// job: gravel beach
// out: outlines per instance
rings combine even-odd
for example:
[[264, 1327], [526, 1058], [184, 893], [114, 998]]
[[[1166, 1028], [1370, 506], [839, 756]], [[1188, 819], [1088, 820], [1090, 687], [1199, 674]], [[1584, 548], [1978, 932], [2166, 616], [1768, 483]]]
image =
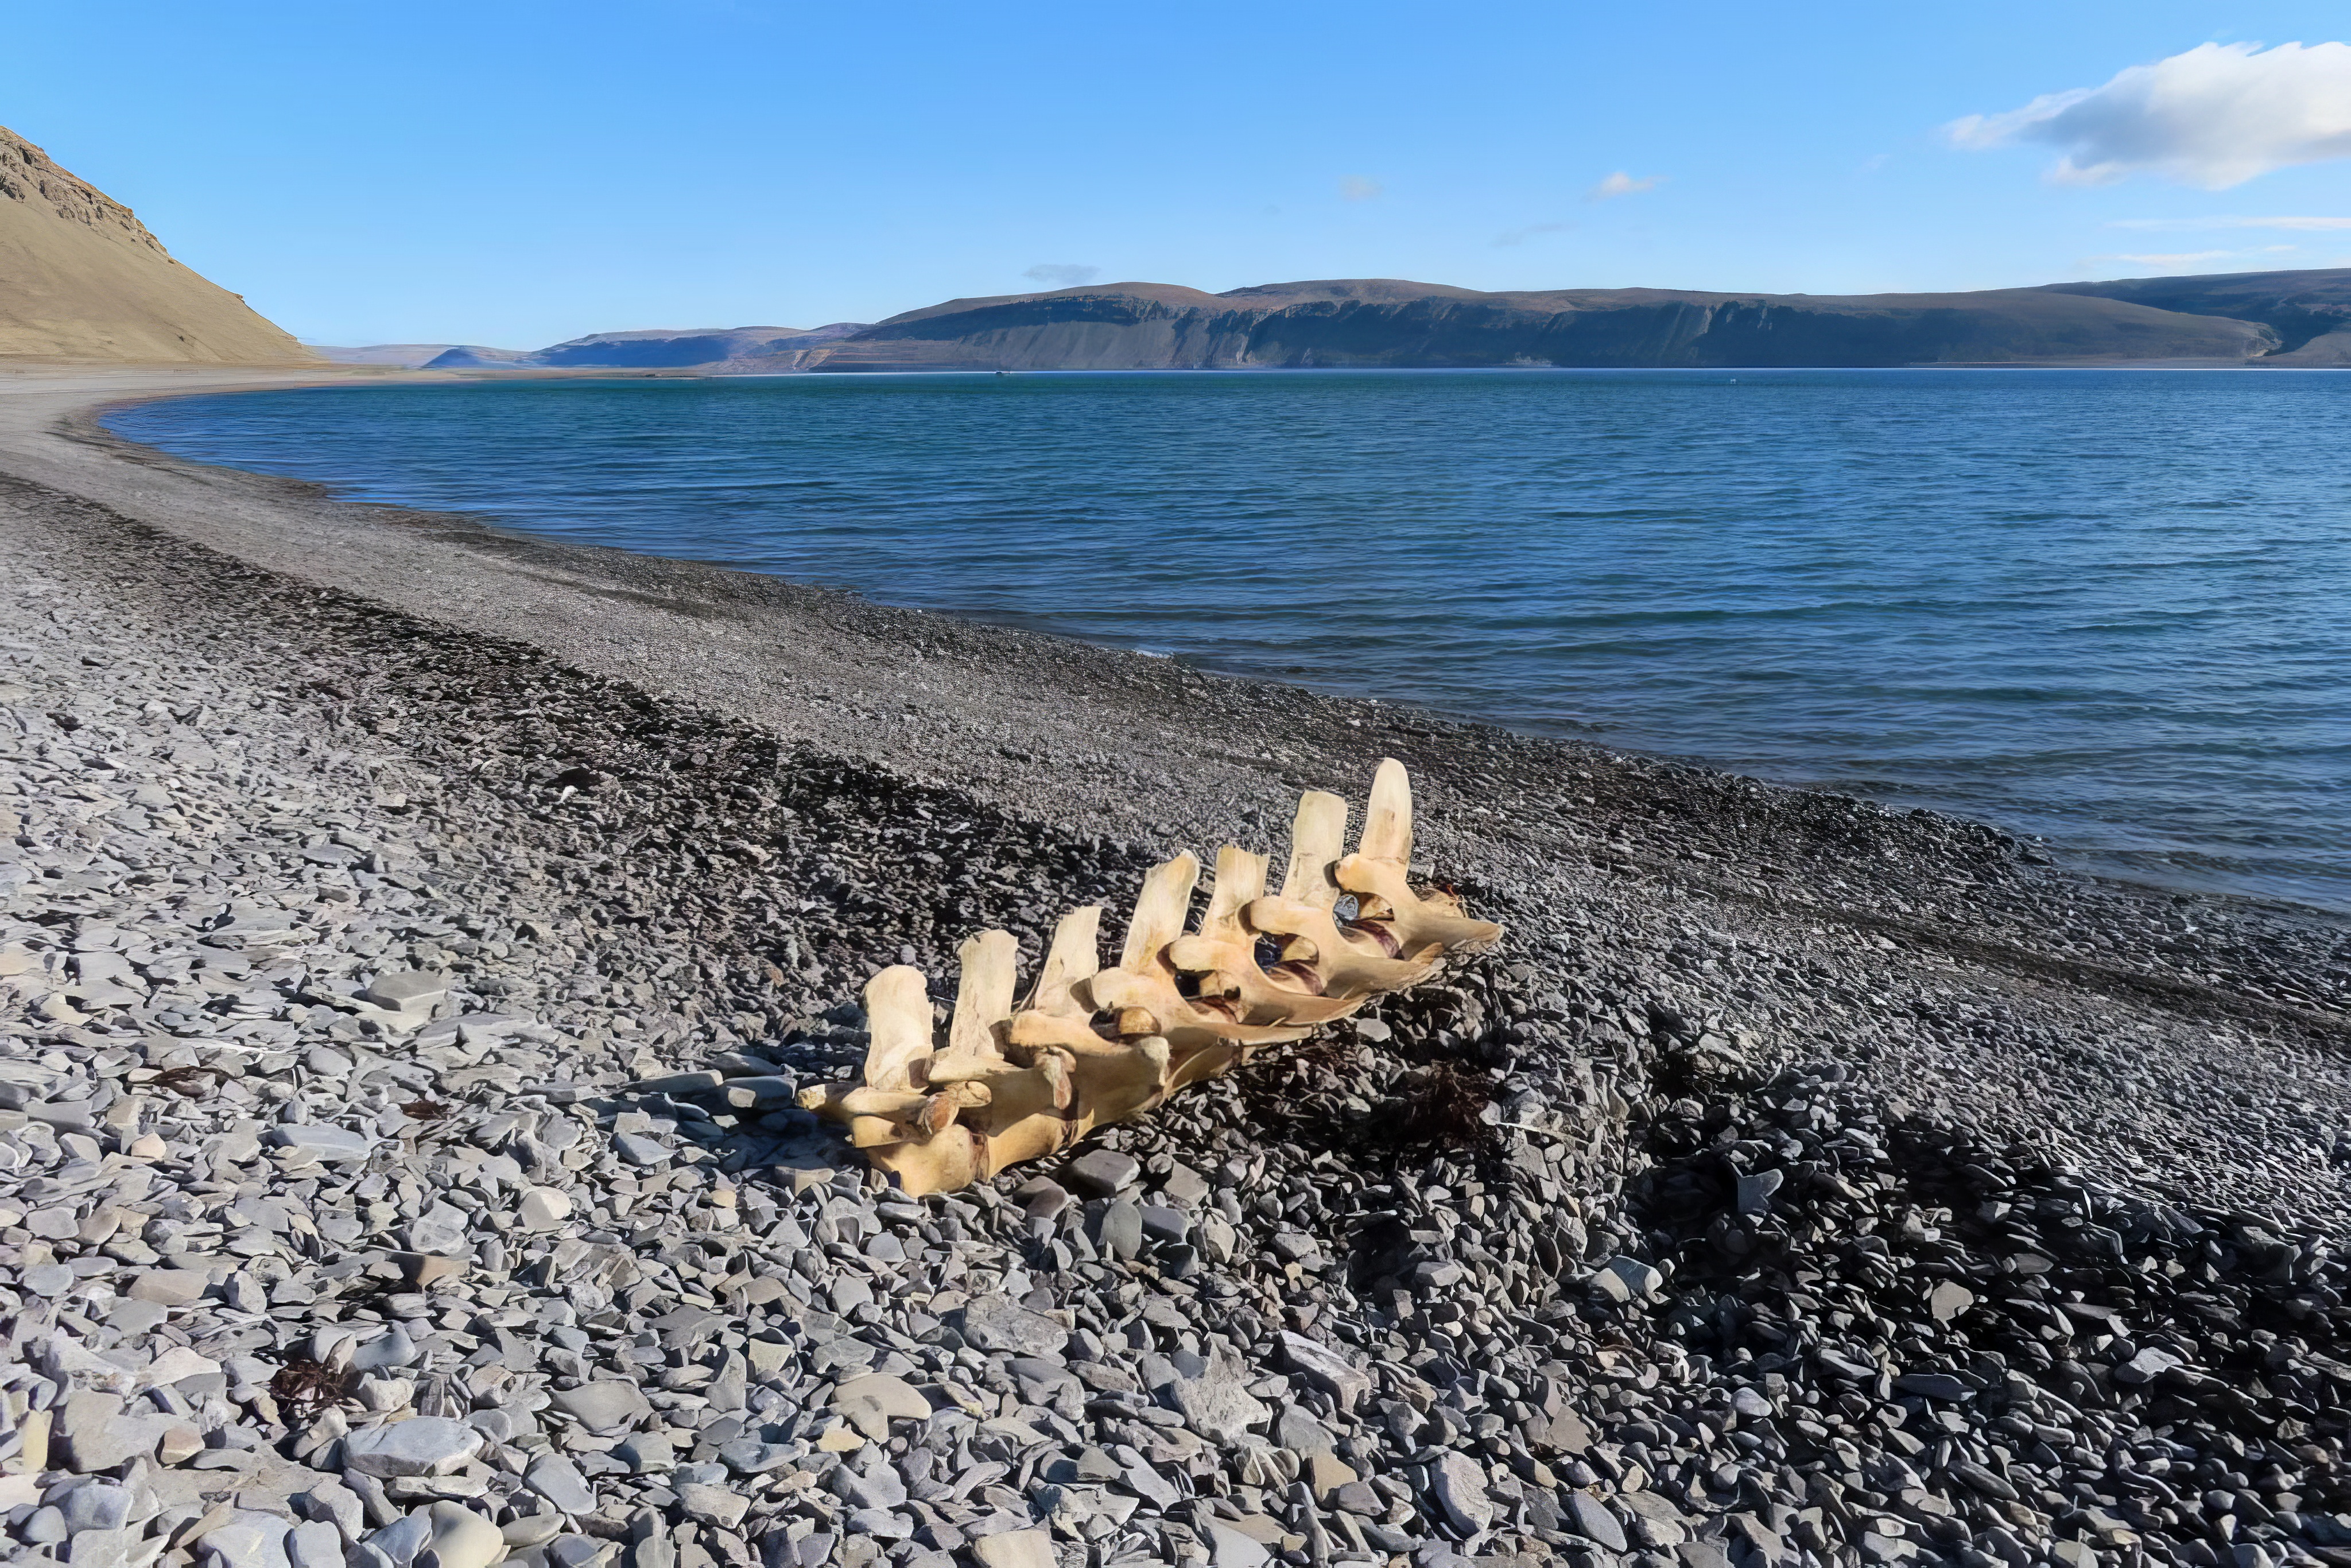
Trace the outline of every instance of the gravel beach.
[[[11, 1560], [81, 1564], [1052, 1564], [2068, 1563], [2351, 1563], [2351, 930], [2333, 916], [2087, 880], [1990, 828], [907, 611], [721, 570], [531, 541], [465, 518], [336, 503], [307, 486], [184, 463], [106, 436], [94, 404], [266, 378], [52, 370], [0, 373], [0, 1312], [7, 1336], [0, 1504]], [[1301, 788], [1362, 796], [1382, 756], [1409, 764], [1423, 813], [1417, 855], [1510, 934], [1497, 951], [1050, 1163], [938, 1198], [896, 1196], [792, 1100], [862, 1057], [857, 992], [876, 967], [916, 962], [945, 995], [963, 936], [1001, 925], [1033, 961], [1063, 909], [1101, 901], [1115, 924], [1152, 861], [1228, 841], [1276, 852]]]

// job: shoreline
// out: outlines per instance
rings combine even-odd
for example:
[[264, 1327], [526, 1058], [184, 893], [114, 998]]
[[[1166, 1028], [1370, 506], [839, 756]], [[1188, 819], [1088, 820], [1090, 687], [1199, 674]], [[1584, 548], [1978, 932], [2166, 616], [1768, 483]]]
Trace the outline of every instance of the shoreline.
[[[2074, 877], [1986, 827], [1424, 716], [682, 562], [548, 544], [457, 517], [330, 501], [310, 486], [172, 460], [94, 429], [127, 378], [0, 400], [0, 1320], [48, 1403], [0, 1448], [0, 1499], [80, 1521], [119, 1517], [129, 1550], [306, 1563], [400, 1530], [456, 1563], [1003, 1568], [1542, 1568], [1886, 1560], [2089, 1563], [2116, 1550], [2200, 1563], [2189, 1543], [2328, 1553], [2351, 1542], [2351, 1260], [2343, 1139], [2351, 1113], [2351, 940], [2342, 923]], [[909, 1202], [772, 1090], [835, 1079], [864, 1051], [855, 996], [874, 968], [912, 958], [944, 996], [957, 942], [993, 924], [1038, 946], [1065, 907], [1101, 901], [1117, 925], [1145, 865], [1174, 850], [1280, 849], [1297, 789], [1362, 795], [1383, 754], [1413, 768], [1422, 861], [1510, 931], [1497, 952], [1081, 1146], [967, 1190]], [[1427, 1131], [1436, 1090], [1470, 1084], [1478, 1128]]]
[[[701, 563], [537, 538], [477, 517], [332, 499], [319, 485], [185, 461], [114, 436], [98, 423], [104, 408], [187, 390], [127, 371], [99, 396], [49, 395], [32, 419], [0, 395], [0, 476], [68, 480], [78, 493], [169, 533], [322, 587], [358, 589], [407, 612], [527, 643], [576, 664], [928, 785], [967, 789], [1000, 809], [1075, 823], [1165, 852], [1278, 838], [1296, 789], [1349, 787], [1384, 754], [1405, 761], [1421, 785], [1429, 855], [1501, 885], [1529, 862], [1559, 857], [1533, 886], [1561, 894], [1592, 875], [1654, 879], [1679, 898], [1751, 912], [1769, 925], [1794, 916], [1951, 955], [1995, 972], [2193, 1016], [2351, 1039], [2351, 920], [2322, 908], [2109, 878], [2052, 865], [1996, 828], [1937, 812], [1899, 812], [1834, 792], [1768, 783], [1691, 762], [1499, 727], [1272, 680], [1216, 674], [1153, 655], [1010, 626], [877, 604], [854, 594]], [[1847, 883], [1834, 842], [1857, 836], [1901, 872]], [[1954, 842], [1970, 886], [1958, 901], [1924, 884], [1950, 873]], [[2191, 907], [2202, 939], [2182, 953], [2167, 917]], [[1557, 787], [1565, 773], [1593, 781], [1575, 792]]]
[[[2351, 901], [2329, 879], [2333, 868], [2304, 862], [2270, 863], [2254, 839], [2210, 845], [2135, 831], [2130, 815], [2093, 815], [2074, 801], [2053, 809], [2038, 799], [1989, 799], [1968, 786], [1967, 758], [1951, 758], [1938, 779], [1903, 779], [1901, 766], [1873, 771], [1864, 756], [1743, 756], [1736, 736], [1714, 736], [1720, 755], [1698, 755], [1676, 746], [1676, 736], [1643, 725], [1637, 713], [1596, 725], [1520, 723], [1507, 709], [1430, 708], [1408, 697], [1391, 697], [1335, 670], [1313, 674], [1175, 654], [1189, 667], [1217, 678], [1300, 688], [1344, 699], [1368, 699], [1469, 727], [1489, 726], [1526, 737], [1759, 779], [1776, 788], [1865, 798], [1896, 811], [1921, 808], [1957, 821], [1984, 823], [2053, 856], [2079, 876], [2166, 894], [2187, 893], [2291, 918], [2351, 919]], [[1097, 635], [1110, 651], [1167, 657], [1147, 636], [1121, 636], [1116, 628], [1064, 631], [1052, 611], [978, 612], [953, 603], [900, 604], [878, 585], [836, 590], [779, 576], [809, 592], [840, 592], [881, 609], [907, 611], [1078, 642]], [[603, 377], [591, 371], [440, 372], [429, 379], [445, 382], [530, 380], [642, 380], [644, 376]], [[723, 545], [708, 559], [676, 556], [657, 537], [621, 550], [716, 570], [754, 573], [758, 570], [729, 562]], [[382, 506], [402, 515], [421, 515], [396, 497], [351, 503], [343, 497], [371, 489], [361, 475], [350, 485], [329, 485], [287, 474], [289, 483], [316, 483], [312, 493], [322, 501]], [[468, 512], [464, 521], [506, 538], [535, 538], [528, 528]], [[83, 435], [121, 440], [101, 427], [106, 410], [91, 410], [75, 420]], [[1077, 375], [1159, 374], [1164, 372], [1076, 371]], [[167, 393], [126, 400], [109, 408], [157, 400]]]

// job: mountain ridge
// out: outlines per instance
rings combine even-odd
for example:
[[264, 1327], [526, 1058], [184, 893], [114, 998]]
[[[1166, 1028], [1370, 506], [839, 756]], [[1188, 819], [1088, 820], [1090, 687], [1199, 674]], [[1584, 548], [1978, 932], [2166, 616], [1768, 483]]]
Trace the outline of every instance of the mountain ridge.
[[1250, 286], [1216, 294], [1176, 285], [1135, 281], [940, 301], [868, 324], [841, 323], [809, 330], [765, 328], [592, 334], [537, 351], [455, 348], [431, 362], [437, 368], [655, 368], [713, 374], [1083, 369], [1553, 366], [1603, 368], [1738, 368], [2196, 361], [2303, 366], [2351, 363], [2351, 268], [2073, 283], [1967, 292], [1831, 296], [1632, 287], [1481, 291], [1399, 278], [1318, 279]]

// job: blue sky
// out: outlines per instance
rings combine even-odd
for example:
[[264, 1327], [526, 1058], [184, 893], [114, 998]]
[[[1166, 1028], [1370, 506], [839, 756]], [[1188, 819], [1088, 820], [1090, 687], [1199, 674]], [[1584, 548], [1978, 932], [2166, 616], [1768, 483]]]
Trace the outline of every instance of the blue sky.
[[1835, 293], [1973, 288], [2104, 277], [2351, 264], [2351, 50], [2252, 53], [2252, 46], [2335, 43], [2351, 34], [2341, 5], [2109, 3], [1546, 5], [789, 5], [746, 0], [117, 4], [16, 11], [0, 63], [0, 120], [138, 211], [177, 256], [314, 342], [465, 341], [528, 348], [603, 329], [868, 320], [953, 297], [1024, 291], [1065, 278], [1146, 279], [1217, 289], [1303, 277], [1399, 277], [1483, 288], [1645, 286]]

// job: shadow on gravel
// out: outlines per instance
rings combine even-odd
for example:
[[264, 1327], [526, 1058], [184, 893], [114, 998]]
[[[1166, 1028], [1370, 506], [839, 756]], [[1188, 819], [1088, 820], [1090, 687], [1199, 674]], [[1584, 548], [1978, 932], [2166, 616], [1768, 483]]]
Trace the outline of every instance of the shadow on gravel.
[[1745, 1388], [1729, 1404], [1758, 1453], [1787, 1468], [1828, 1523], [1882, 1511], [1947, 1551], [1974, 1545], [2021, 1563], [2053, 1539], [2201, 1564], [2249, 1563], [2241, 1548], [2297, 1544], [2350, 1563], [2351, 1535], [2327, 1516], [2351, 1507], [2342, 1457], [2351, 1400], [2346, 1258], [2329, 1240], [2255, 1215], [2188, 1211], [2156, 1199], [2102, 1191], [2027, 1147], [1987, 1148], [1944, 1126], [1878, 1112], [1830, 1071], [1782, 1077], [1751, 1093], [1668, 1103], [1645, 1129], [1657, 1165], [1627, 1186], [1626, 1207], [1646, 1231], [1647, 1257], [1671, 1276], [1655, 1301], [1625, 1309]]

